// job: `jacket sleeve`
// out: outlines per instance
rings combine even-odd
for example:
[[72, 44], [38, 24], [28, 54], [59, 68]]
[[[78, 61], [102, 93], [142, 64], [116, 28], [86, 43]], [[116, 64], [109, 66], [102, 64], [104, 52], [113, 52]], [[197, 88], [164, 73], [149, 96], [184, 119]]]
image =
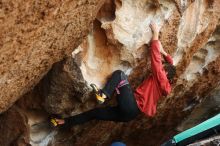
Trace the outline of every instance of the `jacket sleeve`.
[[153, 75], [156, 79], [158, 82], [158, 84], [160, 87], [163, 95], [168, 95], [170, 93], [171, 89], [169, 81], [167, 78], [166, 73], [163, 67], [161, 60], [160, 47], [159, 40], [153, 40], [151, 43], [151, 66], [153, 74]]

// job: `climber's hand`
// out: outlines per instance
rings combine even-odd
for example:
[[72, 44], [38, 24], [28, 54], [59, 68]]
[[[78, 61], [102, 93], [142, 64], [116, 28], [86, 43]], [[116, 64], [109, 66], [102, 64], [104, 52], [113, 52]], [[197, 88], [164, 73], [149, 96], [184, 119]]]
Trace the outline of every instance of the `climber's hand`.
[[155, 24], [157, 23], [151, 22], [150, 27], [152, 31], [154, 34], [158, 34], [160, 30], [159, 29], [157, 25]]
[[159, 38], [159, 29], [157, 25], [153, 22], [151, 22], [150, 27], [152, 31], [153, 35], [152, 33], [152, 40], [158, 40]]
[[59, 119], [55, 118], [55, 120], [58, 124], [59, 125], [63, 125], [65, 122], [65, 120], [61, 119]]

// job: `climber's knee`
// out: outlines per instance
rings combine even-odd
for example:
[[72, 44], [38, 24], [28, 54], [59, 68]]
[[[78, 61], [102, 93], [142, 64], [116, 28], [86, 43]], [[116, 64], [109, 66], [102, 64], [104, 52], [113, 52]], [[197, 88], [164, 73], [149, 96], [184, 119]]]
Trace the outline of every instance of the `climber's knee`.
[[124, 72], [120, 70], [117, 70], [113, 72], [113, 76], [121, 77], [119, 78], [122, 80], [126, 80], [127, 78], [127, 77]]

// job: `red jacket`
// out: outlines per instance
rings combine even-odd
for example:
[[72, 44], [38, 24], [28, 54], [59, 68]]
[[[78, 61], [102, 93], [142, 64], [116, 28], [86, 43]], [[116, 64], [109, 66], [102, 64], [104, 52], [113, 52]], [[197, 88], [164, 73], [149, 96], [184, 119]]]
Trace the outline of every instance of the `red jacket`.
[[[159, 99], [162, 95], [168, 95], [171, 91], [171, 86], [168, 79], [167, 78], [166, 73], [164, 69], [161, 61], [160, 46], [159, 41], [157, 40], [153, 40], [151, 43], [151, 63], [152, 75], [151, 75], [145, 80], [143, 82], [140, 86], [136, 89], [134, 94], [138, 105], [139, 109], [148, 116], [154, 116], [156, 112], [156, 109], [157, 103]], [[170, 55], [168, 55], [164, 58], [170, 63], [173, 64], [173, 61]]]

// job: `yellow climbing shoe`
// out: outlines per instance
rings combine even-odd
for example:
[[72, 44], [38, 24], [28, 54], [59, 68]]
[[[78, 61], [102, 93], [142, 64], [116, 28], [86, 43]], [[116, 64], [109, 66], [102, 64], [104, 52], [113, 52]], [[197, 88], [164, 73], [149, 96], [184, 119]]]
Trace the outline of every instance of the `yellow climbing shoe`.
[[56, 127], [58, 124], [55, 119], [56, 118], [51, 118], [50, 121], [53, 126]]
[[96, 100], [97, 100], [99, 104], [103, 104], [105, 101], [106, 96], [102, 93], [100, 89], [99, 90], [95, 84], [91, 84], [89, 85], [93, 88], [93, 92], [94, 91], [96, 96]]
[[101, 104], [105, 102], [105, 98], [102, 97], [97, 94], [96, 93], [96, 98], [99, 104]]

